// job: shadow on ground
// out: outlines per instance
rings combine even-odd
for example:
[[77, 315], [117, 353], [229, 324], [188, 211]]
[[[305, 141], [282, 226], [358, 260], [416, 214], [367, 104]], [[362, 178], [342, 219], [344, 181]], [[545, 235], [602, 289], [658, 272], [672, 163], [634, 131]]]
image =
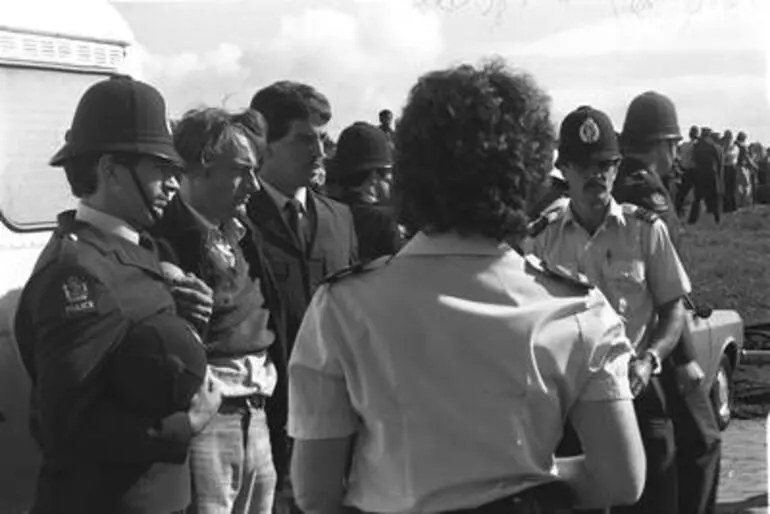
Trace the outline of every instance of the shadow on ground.
[[765, 513], [767, 512], [768, 500], [767, 494], [759, 494], [743, 500], [735, 502], [721, 502], [717, 504], [716, 514], [744, 514]]

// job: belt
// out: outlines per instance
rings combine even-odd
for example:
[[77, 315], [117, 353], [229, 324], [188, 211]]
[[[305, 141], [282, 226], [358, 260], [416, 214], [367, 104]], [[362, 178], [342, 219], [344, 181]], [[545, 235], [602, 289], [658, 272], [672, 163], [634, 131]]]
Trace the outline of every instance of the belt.
[[249, 395], [251, 396], [227, 397], [223, 397], [219, 412], [230, 412], [245, 411], [251, 408], [259, 410], [264, 409], [267, 401], [267, 397], [260, 394]]
[[478, 507], [448, 511], [442, 514], [566, 514], [572, 512], [572, 495], [567, 485], [561, 482], [552, 482], [532, 487], [511, 495], [482, 505]]
[[[506, 497], [476, 507], [443, 512], [439, 514], [569, 514], [573, 513], [572, 504], [572, 493], [564, 482], [550, 482], [545, 484], [532, 487]], [[368, 514], [355, 507], [347, 506], [343, 508], [343, 514]]]

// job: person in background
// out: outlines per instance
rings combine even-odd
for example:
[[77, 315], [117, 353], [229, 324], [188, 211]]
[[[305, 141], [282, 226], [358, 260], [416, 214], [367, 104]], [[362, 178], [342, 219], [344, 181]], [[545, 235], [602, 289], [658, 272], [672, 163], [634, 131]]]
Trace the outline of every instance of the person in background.
[[749, 151], [747, 141], [747, 137], [745, 132], [739, 132], [736, 139], [736, 145], [739, 151], [737, 163], [736, 194], [737, 199], [736, 204], [736, 208], [751, 206], [754, 202], [754, 185], [757, 166]]
[[336, 199], [348, 205], [352, 213], [357, 236], [359, 257], [361, 261], [368, 261], [384, 255], [395, 254], [402, 245], [402, 237], [394, 215], [389, 205], [392, 176], [392, 157], [389, 144], [384, 134], [377, 127], [364, 122], [357, 122], [343, 130], [339, 137], [337, 151], [329, 167], [329, 179], [336, 184], [338, 191]]
[[274, 274], [286, 314], [287, 340], [289, 354], [303, 316], [313, 294], [324, 277], [358, 261], [357, 242], [351, 211], [347, 206], [315, 192], [309, 186], [317, 168], [322, 167], [324, 157], [322, 136], [331, 117], [331, 110], [327, 99], [312, 86], [290, 81], [279, 81], [257, 92], [252, 99], [251, 108], [260, 112], [268, 122], [267, 143], [259, 179], [261, 188], [251, 196], [247, 206], [248, 217], [263, 235], [263, 251]]
[[695, 180], [695, 196], [691, 206], [688, 218], [688, 224], [696, 224], [700, 214], [701, 202], [705, 200], [707, 211], [712, 214], [717, 225], [721, 220], [723, 203], [721, 199], [725, 192], [724, 188], [725, 184], [723, 163], [724, 159], [723, 152], [720, 146], [715, 142], [712, 131], [707, 127], [703, 127], [701, 131], [701, 137], [696, 144], [693, 151], [693, 158], [696, 167]]
[[[500, 60], [477, 67], [463, 65], [423, 75], [412, 89], [396, 134], [397, 148], [393, 187], [415, 235], [396, 256], [360, 265], [332, 276], [317, 292], [302, 324], [290, 362], [290, 434], [295, 440], [291, 474], [299, 507], [307, 514], [340, 512], [344, 505], [362, 512], [399, 512], [550, 513], [576, 505], [592, 507], [635, 503], [643, 486], [645, 463], [627, 373], [631, 350], [618, 316], [598, 289], [523, 258], [503, 241], [525, 231], [527, 192], [551, 167], [554, 138], [547, 96], [529, 75], [512, 71]], [[565, 460], [553, 460], [565, 417], [571, 417], [586, 449], [586, 455]]]
[[385, 109], [380, 111], [378, 115], [379, 121], [379, 126], [380, 130], [384, 133], [390, 146], [392, 152], [394, 149], [393, 130], [393, 112], [387, 109]]
[[724, 157], [724, 193], [723, 212], [728, 213], [732, 212], [736, 210], [736, 195], [737, 173], [737, 166], [739, 154], [739, 146], [734, 142], [731, 130], [726, 130], [720, 143]]
[[272, 512], [276, 483], [282, 483], [288, 469], [285, 429], [287, 407], [286, 346], [281, 305], [275, 281], [263, 254], [260, 234], [245, 217], [245, 207], [250, 195], [259, 189], [256, 174], [265, 151], [267, 126], [260, 114], [252, 109], [234, 116], [219, 108], [204, 108], [187, 112], [178, 123], [174, 133], [175, 146], [184, 163], [180, 193], [172, 200], [152, 232], [162, 244], [162, 257], [204, 281], [213, 291], [214, 302], [212, 316], [202, 333], [210, 371], [221, 382], [224, 400], [212, 423], [191, 442], [193, 498], [189, 514], [268, 514]]
[[154, 241], [146, 234], [180, 187], [177, 178], [181, 162], [168, 131], [165, 101], [154, 87], [126, 76], [118, 76], [93, 84], [80, 99], [65, 144], [50, 161], [52, 166], [63, 167], [74, 195], [79, 199], [77, 209], [60, 214], [57, 227], [40, 256], [20, 298], [14, 329], [22, 360], [32, 380], [31, 431], [43, 455], [32, 514], [96, 514], [133, 512], [165, 514], [184, 512], [191, 499], [188, 451], [190, 440], [204, 429], [219, 408], [222, 396], [217, 382], [206, 375], [205, 354], [195, 327], [181, 316], [198, 326], [205, 324], [211, 312], [211, 290], [195, 278], [181, 276], [168, 287]]
[[604, 293], [623, 321], [635, 352], [628, 371], [647, 461], [647, 477], [643, 496], [633, 507], [618, 509], [623, 512], [658, 514], [676, 514], [679, 508], [673, 422], [661, 389], [663, 364], [679, 342], [685, 320], [683, 298], [690, 290], [690, 282], [668, 234], [666, 226], [655, 213], [630, 204], [619, 204], [610, 196], [622, 156], [611, 120], [605, 113], [589, 106], [583, 106], [570, 113], [561, 124], [558, 164], [569, 184], [569, 207], [545, 216], [547, 220], [530, 233], [533, 254], [550, 265], [562, 266], [575, 274], [582, 274]]
[[689, 129], [689, 140], [679, 145], [678, 156], [682, 174], [675, 197], [675, 210], [678, 217], [682, 217], [683, 215], [685, 201], [688, 195], [693, 188], [695, 183], [695, 165], [693, 157], [693, 151], [700, 134], [699, 127], [694, 125]]
[[[701, 385], [705, 375], [696, 360], [696, 351], [689, 339], [683, 337], [675, 347], [661, 377], [663, 388], [658, 394], [667, 399], [667, 408], [673, 421], [676, 452], [677, 484], [679, 501], [678, 512], [685, 514], [707, 514], [715, 511], [721, 455], [721, 437], [711, 403]], [[638, 96], [631, 103], [627, 111], [621, 136], [621, 147], [625, 153], [613, 190], [613, 196], [618, 203], [630, 203], [656, 213], [666, 225], [672, 242], [678, 250], [681, 227], [670, 199], [654, 187], [658, 173], [666, 174], [674, 161], [677, 141], [681, 138], [676, 107], [669, 97], [649, 91]], [[708, 139], [708, 130], [701, 130], [701, 137], [694, 149], [698, 177], [704, 172], [698, 154], [700, 145]], [[708, 151], [707, 156], [720, 156], [717, 152], [701, 146]], [[696, 185], [696, 201], [699, 197], [697, 186], [704, 187], [699, 181]], [[661, 436], [669, 427], [661, 426]], [[721, 160], [713, 159], [712, 163], [715, 167]], [[721, 171], [721, 167], [710, 170], [715, 173]], [[715, 208], [721, 209], [721, 202], [716, 202]]]

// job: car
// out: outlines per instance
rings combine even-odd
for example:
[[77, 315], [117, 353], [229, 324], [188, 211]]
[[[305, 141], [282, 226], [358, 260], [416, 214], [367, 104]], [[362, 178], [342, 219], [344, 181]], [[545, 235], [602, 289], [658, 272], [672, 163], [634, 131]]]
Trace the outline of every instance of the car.
[[683, 336], [691, 341], [696, 351], [696, 359], [706, 376], [701, 386], [709, 395], [720, 430], [725, 430], [730, 423], [734, 397], [733, 384], [733, 373], [740, 363], [744, 341], [744, 323], [740, 314], [732, 310], [713, 309], [697, 305], [688, 297], [685, 302], [687, 309], [687, 318]]

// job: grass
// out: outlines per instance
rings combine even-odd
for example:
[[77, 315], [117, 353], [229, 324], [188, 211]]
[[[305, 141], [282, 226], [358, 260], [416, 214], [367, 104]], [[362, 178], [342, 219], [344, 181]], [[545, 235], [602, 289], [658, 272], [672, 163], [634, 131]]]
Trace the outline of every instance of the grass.
[[[685, 232], [680, 245], [681, 255], [693, 283], [693, 296], [697, 301], [716, 309], [729, 309], [737, 311], [743, 318], [746, 325], [770, 321], [770, 268], [767, 263], [770, 252], [770, 206], [760, 205], [726, 215], [718, 226], [711, 215], [705, 213], [696, 225], [684, 225]], [[766, 416], [770, 410], [770, 366], [740, 366], [734, 376], [737, 402], [734, 414], [738, 417]], [[759, 389], [761, 394], [746, 394]]]

